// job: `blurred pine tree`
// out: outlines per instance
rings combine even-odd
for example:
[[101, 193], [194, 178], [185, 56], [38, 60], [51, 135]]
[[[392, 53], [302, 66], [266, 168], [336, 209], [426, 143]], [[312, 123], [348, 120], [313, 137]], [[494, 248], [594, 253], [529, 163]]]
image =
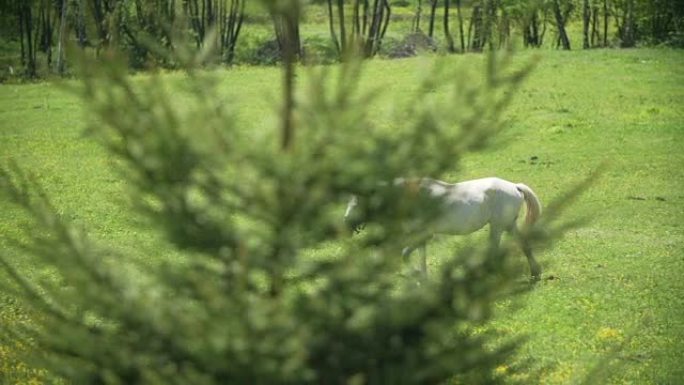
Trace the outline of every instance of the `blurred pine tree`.
[[[188, 59], [189, 72], [181, 106], [160, 76], [131, 81], [123, 60], [83, 60], [83, 100], [98, 122], [90, 129], [120, 161], [141, 213], [154, 221], [172, 246], [189, 256], [184, 262], [169, 260], [162, 269], [130, 271], [135, 262], [93, 241], [56, 211], [31, 177], [12, 165], [0, 169], [0, 191], [29, 212], [34, 221], [22, 251], [38, 265], [52, 268], [60, 279], [38, 283], [26, 279], [2, 253], [0, 264], [13, 283], [0, 285], [5, 293], [18, 299], [33, 319], [18, 329], [0, 331], [5, 338], [31, 346], [30, 363], [74, 384], [435, 384], [460, 376], [470, 383], [496, 383], [496, 370], [510, 354], [514, 343], [485, 347], [489, 337], [471, 330], [489, 319], [494, 301], [518, 290], [503, 253], [471, 248], [460, 254], [445, 256], [439, 269], [423, 284], [398, 276], [399, 252], [406, 237], [400, 230], [403, 214], [413, 202], [377, 189], [378, 184], [402, 176], [437, 176], [455, 169], [457, 160], [467, 151], [480, 148], [501, 128], [501, 112], [531, 67], [511, 69], [508, 61], [491, 53], [483, 82], [474, 82], [438, 62], [421, 84], [409, 105], [398, 108], [389, 129], [377, 126], [367, 107], [374, 95], [359, 88], [360, 61], [349, 59], [338, 68], [312, 70], [308, 89], [296, 100], [295, 63], [285, 62], [283, 103], [280, 130], [290, 130], [287, 144], [281, 134], [255, 136], [239, 128], [232, 112], [220, 97], [215, 75], [191, 69], [196, 58]], [[379, 198], [377, 225], [369, 225], [366, 236], [350, 240], [339, 210], [351, 193]], [[313, 259], [304, 254], [335, 241], [335, 255]], [[284, 17], [293, 10], [285, 0], [269, 8]], [[436, 100], [432, 91], [442, 87], [453, 90], [449, 100]]]

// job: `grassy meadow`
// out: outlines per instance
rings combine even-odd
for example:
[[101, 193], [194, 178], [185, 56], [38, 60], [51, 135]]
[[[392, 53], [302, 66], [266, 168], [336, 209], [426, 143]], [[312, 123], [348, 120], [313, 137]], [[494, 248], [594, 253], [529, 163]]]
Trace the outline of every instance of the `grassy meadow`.
[[[543, 384], [580, 384], [591, 372], [600, 384], [678, 384], [684, 377], [684, 240], [684, 51], [640, 49], [635, 50], [523, 51], [513, 59], [521, 64], [538, 55], [540, 63], [518, 92], [506, 114], [507, 127], [488, 149], [467, 156], [444, 178], [453, 181], [494, 175], [531, 186], [544, 202], [549, 203], [605, 163], [603, 174], [566, 212], [567, 219], [592, 218], [585, 226], [575, 229], [537, 256], [544, 268], [543, 280], [522, 299], [520, 309], [502, 302], [490, 328], [526, 337], [511, 366], [498, 368], [509, 383], [533, 381], [524, 372], [534, 373]], [[110, 157], [84, 130], [88, 117], [77, 97], [58, 84], [47, 82], [23, 85], [0, 85], [0, 164], [13, 160], [36, 176], [62, 214], [86, 228], [92, 237], [140, 258], [156, 259], [170, 252], [158, 233], [137, 225], [135, 216], [126, 206], [126, 184], [113, 169]], [[275, 68], [238, 67], [219, 73], [225, 82], [225, 100], [235, 105], [244, 128], [260, 132], [274, 126], [280, 72]], [[392, 111], [392, 104], [406, 99], [424, 71], [429, 70], [429, 57], [400, 60], [372, 60], [365, 66], [364, 84], [385, 91], [375, 107], [380, 125]], [[0, 383], [24, 383], [40, 380], [40, 374], [32, 372], [17, 357], [21, 348], [0, 341]], [[25, 214], [0, 201], [0, 250], [10, 252], [3, 235], [17, 235]], [[470, 240], [456, 237], [438, 237], [428, 247], [429, 265], [438, 265], [441, 257]], [[9, 298], [0, 297], [0, 328], [29, 321]], [[484, 65], [481, 55], [449, 56], [448, 64], [476, 70]], [[25, 272], [37, 276], [49, 273], [36, 266], [21, 266]], [[183, 81], [181, 73], [162, 75], [171, 82]], [[526, 263], [520, 255], [521, 275], [526, 273]], [[306, 79], [305, 68], [299, 79]]]

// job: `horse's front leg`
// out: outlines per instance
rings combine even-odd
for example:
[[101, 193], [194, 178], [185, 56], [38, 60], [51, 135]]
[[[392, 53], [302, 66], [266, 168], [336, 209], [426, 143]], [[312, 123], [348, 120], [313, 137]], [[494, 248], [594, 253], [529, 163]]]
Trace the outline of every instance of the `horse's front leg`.
[[426, 242], [422, 242], [417, 245], [412, 247], [406, 247], [402, 250], [402, 254], [403, 260], [406, 265], [410, 266], [410, 256], [416, 248], [420, 248], [420, 271], [422, 278], [427, 277], [427, 264], [426, 259], [427, 261], [426, 250]]
[[502, 236], [502, 230], [490, 224], [490, 229], [489, 240], [490, 246], [493, 251], [497, 251], [499, 248]]
[[402, 249], [402, 258], [404, 263], [407, 264], [408, 264], [410, 260], [410, 256], [415, 249], [415, 247], [408, 247], [408, 246]]

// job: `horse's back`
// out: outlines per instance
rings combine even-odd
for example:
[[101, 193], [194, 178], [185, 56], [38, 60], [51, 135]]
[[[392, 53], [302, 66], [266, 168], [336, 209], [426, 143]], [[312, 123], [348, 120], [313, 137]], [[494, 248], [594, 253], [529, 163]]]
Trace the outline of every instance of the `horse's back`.
[[477, 230], [490, 223], [494, 226], [508, 228], [515, 222], [524, 198], [514, 183], [495, 177], [489, 177], [452, 184], [436, 181], [430, 184], [431, 193], [442, 196], [449, 214], [444, 216], [440, 224], [439, 232], [458, 234], [466, 234]]
[[482, 190], [486, 191], [491, 190], [504, 191], [511, 192], [516, 190], [516, 184], [512, 182], [496, 177], [487, 177], [483, 178], [465, 181], [454, 184], [459, 189]]
[[515, 183], [499, 178], [493, 177], [473, 181], [481, 184], [482, 188], [486, 190], [486, 194], [488, 197], [488, 205], [490, 208], [490, 223], [494, 226], [506, 228], [513, 226], [519, 214], [519, 212], [524, 201], [524, 195], [520, 192]]

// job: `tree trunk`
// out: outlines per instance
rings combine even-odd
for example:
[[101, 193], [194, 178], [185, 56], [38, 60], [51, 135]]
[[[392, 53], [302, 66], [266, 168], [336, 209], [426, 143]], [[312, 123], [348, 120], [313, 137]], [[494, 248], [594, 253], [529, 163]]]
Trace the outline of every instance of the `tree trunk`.
[[232, 64], [235, 56], [235, 50], [240, 33], [244, 18], [246, 0], [231, 0], [230, 7], [228, 14], [228, 19], [225, 28], [225, 38], [226, 44], [224, 56], [225, 63]]
[[359, 0], [355, 0], [354, 3], [352, 13], [352, 35], [355, 40], [361, 33], [361, 14], [359, 10], [361, 5]]
[[21, 63], [25, 70], [27, 65], [26, 54], [26, 46], [25, 41], [26, 33], [24, 20], [23, 13], [23, 5], [18, 5], [16, 9], [19, 29], [20, 43]]
[[183, 8], [185, 13], [188, 18], [189, 23], [191, 28], [194, 33], [195, 42], [197, 49], [201, 46], [204, 36], [203, 26], [201, 21], [200, 14], [200, 10], [199, 5], [196, 0], [184, 0], [183, 4]]
[[[351, 6], [351, 22], [347, 19], [343, 0], [337, 0], [336, 7], [331, 0], [327, 0], [328, 25], [333, 43], [340, 55], [347, 51], [353, 46], [360, 49], [365, 57], [370, 57], [376, 54], [386, 33], [389, 23], [391, 8], [387, 0], [374, 0], [372, 5], [366, 0], [354, 0]], [[352, 33], [348, 35], [347, 22]], [[334, 17], [337, 12], [337, 23]]]
[[294, 10], [280, 14], [272, 14], [273, 23], [276, 37], [280, 51], [283, 60], [296, 60], [301, 57], [301, 43], [299, 29], [299, 12]]
[[23, 52], [22, 61], [24, 65], [25, 75], [30, 78], [34, 78], [37, 74], [35, 37], [33, 29], [34, 27], [34, 22], [30, 3], [23, 2], [19, 7], [19, 19], [23, 36], [22, 41]]
[[[272, 19], [281, 52], [284, 70], [283, 83], [283, 106], [280, 135], [280, 149], [283, 151], [290, 151], [292, 147], [294, 139], [294, 118], [295, 102], [294, 93], [295, 71], [295, 65], [301, 54], [300, 34], [299, 31], [300, 13], [299, 2], [296, 0], [291, 0], [289, 7], [270, 7], [269, 12]], [[279, 279], [276, 274], [274, 281], [277, 282]]]
[[[482, 8], [482, 3], [477, 4], [473, 5], [471, 18], [469, 28], [469, 46], [472, 51], [478, 52], [482, 50], [486, 42], [484, 19], [486, 17]], [[472, 39], [470, 38], [472, 35]]]
[[591, 19], [591, 15], [590, 11], [589, 0], [583, 0], [583, 48], [586, 49], [590, 48], [589, 34], [589, 30]]
[[422, 16], [422, 0], [417, 0], [417, 4], [413, 26], [412, 28], [413, 32], [420, 32], [420, 24]]
[[58, 47], [56, 68], [56, 72], [61, 75], [64, 74], [65, 66], [64, 43], [65, 45], [64, 36], [66, 28], [67, 18], [68, 4], [68, 0], [62, 0], [62, 5], [60, 15], [60, 28], [58, 38]]
[[379, 51], [382, 40], [384, 37], [388, 28], [391, 10], [388, 0], [375, 0], [371, 9], [370, 20], [370, 24], [367, 30], [364, 34], [363, 51], [365, 57], [372, 57]]
[[434, 34], [434, 28], [436, 12], [437, 4], [437, 0], [431, 0], [431, 7], [430, 12], [429, 23], [428, 36], [432, 38]]
[[485, 10], [483, 23], [484, 31], [485, 41], [488, 45], [490, 49], [494, 47], [494, 27], [498, 24], [497, 15], [497, 0], [484, 0], [484, 8]]
[[591, 23], [590, 42], [590, 46], [595, 47], [597, 46], [600, 39], [599, 26], [599, 11], [598, 7], [593, 7], [591, 11]]
[[447, 43], [447, 47], [448, 51], [452, 53], [455, 52], [455, 49], [453, 37], [451, 35], [449, 27], [449, 16], [450, 0], [444, 0], [444, 7], [443, 24], [444, 32]]
[[540, 47], [542, 42], [542, 37], [540, 31], [540, 21], [539, 12], [537, 9], [533, 9], [524, 19], [523, 33], [524, 39], [524, 45], [527, 47]]
[[78, 8], [77, 9], [77, 20], [76, 25], [75, 32], [79, 47], [83, 49], [88, 45], [87, 31], [86, 26], [86, 12], [84, 8], [83, 0], [77, 3]]
[[341, 43], [341, 51], [344, 52], [347, 50], [347, 34], [346, 29], [344, 11], [345, 13], [344, 4], [344, 0], [338, 0], [337, 3], [338, 12], [339, 26], [340, 35]]
[[106, 46], [108, 43], [108, 34], [106, 28], [106, 22], [105, 11], [103, 7], [102, 0], [92, 0], [90, 3], [91, 9], [95, 24], [98, 37], [98, 49], [103, 46]]
[[461, 52], [465, 52], [466, 48], [465, 41], [464, 29], [464, 25], [462, 13], [461, 0], [456, 0], [457, 14], [458, 21], [459, 25], [459, 32], [460, 40]]
[[333, 9], [332, 0], [327, 0], [328, 19], [328, 23], [330, 35], [338, 55], [342, 52], [341, 48], [340, 43], [335, 30], [334, 21], [334, 16]]
[[603, 0], [603, 46], [606, 47], [608, 46], [607, 42], [608, 24], [609, 15], [608, 0]]
[[571, 48], [570, 43], [565, 27], [566, 20], [565, 20], [561, 11], [560, 6], [559, 0], [553, 0], [553, 11], [558, 31], [559, 35], [559, 42], [564, 50], [570, 50]]
[[40, 45], [41, 51], [45, 53], [46, 59], [47, 69], [48, 71], [52, 68], [53, 51], [54, 29], [56, 22], [54, 19], [53, 5], [54, 7], [53, 1], [44, 1], [40, 3], [41, 24]]
[[511, 30], [510, 27], [510, 19], [506, 10], [502, 5], [501, 7], [501, 17], [499, 25], [499, 47], [503, 47], [509, 43]]
[[622, 27], [620, 32], [621, 44], [621, 48], [630, 48], [635, 46], [636, 42], [636, 32], [635, 30], [636, 26], [634, 18], [634, 0], [627, 0], [625, 6]]
[[369, 0], [363, 0], [363, 9], [362, 22], [361, 35], [366, 35], [368, 29], [369, 11], [370, 7]]

